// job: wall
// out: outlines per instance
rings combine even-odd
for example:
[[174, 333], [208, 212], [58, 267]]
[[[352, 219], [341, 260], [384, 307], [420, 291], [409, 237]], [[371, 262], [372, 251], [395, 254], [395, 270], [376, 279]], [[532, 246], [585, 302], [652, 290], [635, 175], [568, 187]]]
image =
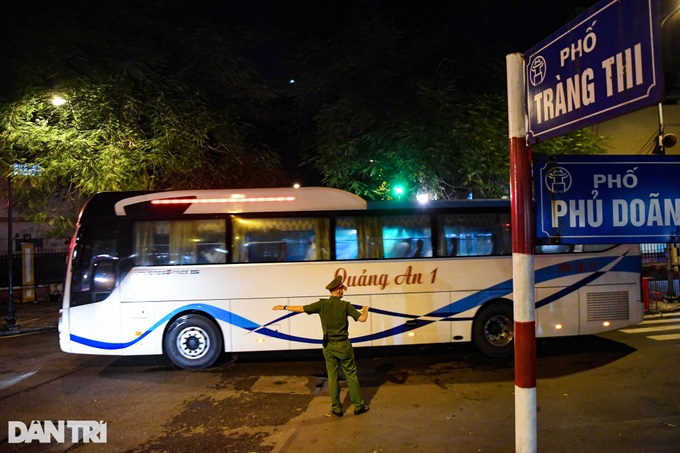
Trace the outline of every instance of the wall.
[[[658, 106], [653, 106], [601, 123], [592, 127], [597, 133], [608, 138], [610, 147], [607, 154], [650, 154], [653, 146], [652, 142], [657, 139], [659, 128]], [[665, 129], [665, 133], [672, 133], [680, 139], [680, 105], [676, 104], [666, 104], [662, 106]], [[680, 143], [674, 147], [665, 149], [667, 155], [680, 155]]]

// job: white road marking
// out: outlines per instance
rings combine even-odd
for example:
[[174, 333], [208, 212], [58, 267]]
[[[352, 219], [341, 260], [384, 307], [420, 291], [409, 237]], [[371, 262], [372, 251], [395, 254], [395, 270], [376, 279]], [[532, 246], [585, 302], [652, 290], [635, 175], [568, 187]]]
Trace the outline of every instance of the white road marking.
[[[656, 315], [650, 315], [638, 326], [620, 330], [621, 332], [629, 334], [645, 334], [680, 330], [680, 313], [670, 313], [672, 314]], [[676, 340], [680, 339], [680, 333], [668, 333], [670, 334], [646, 335], [647, 338], [657, 341], [663, 341]]]
[[37, 372], [37, 370], [32, 370], [34, 371], [31, 371], [15, 377], [6, 379], [0, 381], [0, 390], [3, 390], [27, 378], [31, 376]]

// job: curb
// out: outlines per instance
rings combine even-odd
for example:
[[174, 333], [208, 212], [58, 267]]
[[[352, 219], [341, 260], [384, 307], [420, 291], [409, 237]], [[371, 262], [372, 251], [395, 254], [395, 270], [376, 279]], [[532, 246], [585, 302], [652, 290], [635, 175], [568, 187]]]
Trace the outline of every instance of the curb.
[[43, 332], [58, 331], [58, 327], [52, 326], [50, 327], [28, 328], [20, 328], [13, 330], [6, 330], [4, 327], [0, 332], [0, 337], [11, 336], [17, 336], [27, 334]]
[[665, 300], [662, 300], [651, 303], [649, 309], [646, 313], [662, 313], [660, 314], [668, 313], [672, 313], [680, 311], [680, 303], [676, 302], [666, 302]]

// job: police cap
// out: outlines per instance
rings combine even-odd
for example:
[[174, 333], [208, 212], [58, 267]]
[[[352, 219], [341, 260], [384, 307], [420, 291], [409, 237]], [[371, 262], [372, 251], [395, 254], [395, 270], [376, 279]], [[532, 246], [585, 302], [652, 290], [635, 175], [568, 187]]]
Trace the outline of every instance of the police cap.
[[332, 292], [344, 286], [342, 283], [342, 277], [340, 276], [336, 276], [325, 288]]

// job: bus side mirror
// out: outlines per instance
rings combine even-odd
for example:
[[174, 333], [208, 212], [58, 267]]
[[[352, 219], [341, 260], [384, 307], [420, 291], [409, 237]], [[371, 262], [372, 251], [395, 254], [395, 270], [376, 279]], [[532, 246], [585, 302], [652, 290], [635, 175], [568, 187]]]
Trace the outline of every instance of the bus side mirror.
[[111, 257], [97, 257], [92, 264], [92, 272], [93, 292], [110, 292], [115, 288], [118, 272], [118, 260]]

